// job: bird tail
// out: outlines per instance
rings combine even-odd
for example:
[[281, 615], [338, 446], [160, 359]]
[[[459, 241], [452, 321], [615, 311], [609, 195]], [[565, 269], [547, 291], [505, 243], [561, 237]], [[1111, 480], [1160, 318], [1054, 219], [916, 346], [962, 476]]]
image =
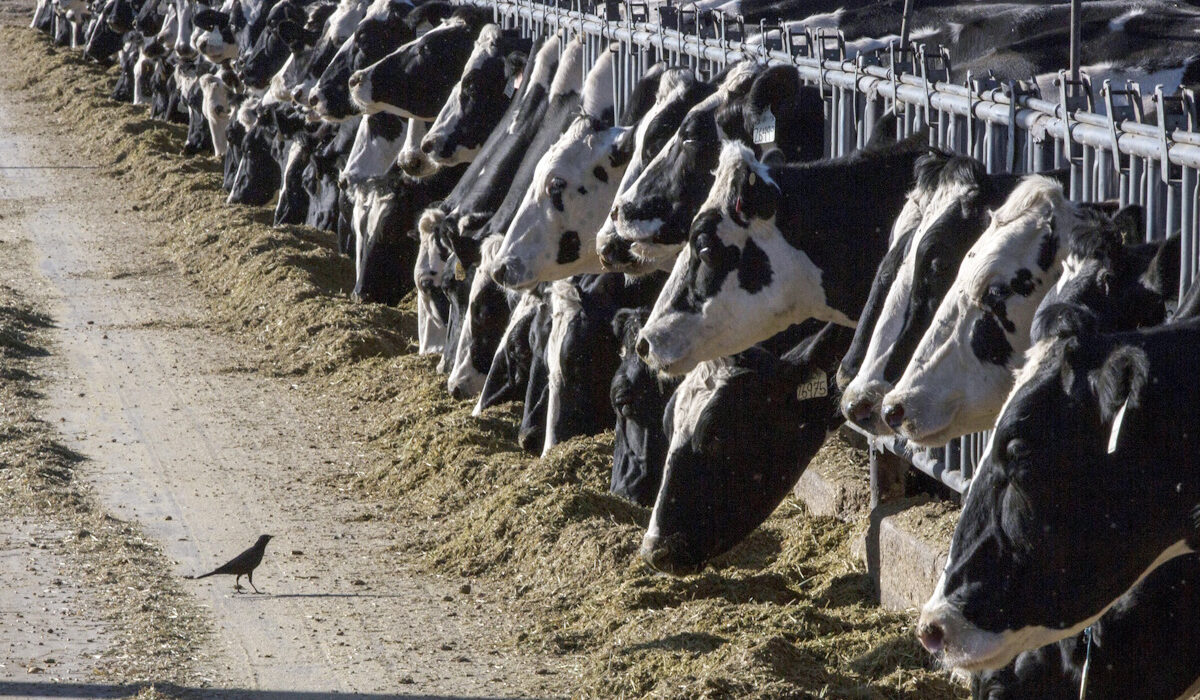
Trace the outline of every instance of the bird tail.
[[198, 576], [186, 575], [183, 578], [191, 580], [202, 579], [213, 575], [218, 572], [215, 570]]

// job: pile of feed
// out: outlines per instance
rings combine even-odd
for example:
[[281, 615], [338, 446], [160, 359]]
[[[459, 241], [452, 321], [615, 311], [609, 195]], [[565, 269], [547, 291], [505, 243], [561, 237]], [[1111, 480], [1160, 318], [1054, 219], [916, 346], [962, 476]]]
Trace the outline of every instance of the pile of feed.
[[[247, 368], [283, 376], [358, 428], [364, 457], [357, 470], [331, 475], [331, 483], [385, 502], [408, 551], [421, 556], [431, 570], [478, 578], [505, 592], [524, 628], [511, 644], [535, 646], [571, 657], [580, 676], [572, 682], [581, 696], [746, 697], [964, 697], [966, 690], [936, 669], [912, 637], [912, 616], [883, 611], [873, 604], [869, 578], [850, 551], [854, 528], [830, 518], [809, 517], [798, 503], [788, 500], [758, 533], [703, 574], [679, 580], [654, 573], [634, 557], [649, 513], [606, 493], [612, 446], [611, 434], [568, 442], [544, 459], [530, 458], [515, 443], [519, 406], [501, 406], [473, 419], [470, 403], [450, 399], [431, 359], [414, 356], [412, 303], [396, 309], [350, 302], [351, 264], [336, 254], [333, 235], [302, 227], [271, 228], [269, 210], [224, 205], [219, 163], [210, 156], [182, 158], [183, 128], [150, 121], [144, 109], [107, 100], [114, 75], [65, 51], [50, 50], [32, 31], [4, 28], [0, 79], [26, 99], [39, 101], [52, 118], [46, 127], [62, 131], [104, 175], [117, 178], [161, 228], [147, 232], [147, 244], [162, 245], [210, 298], [213, 316], [254, 349]], [[849, 449], [833, 441], [827, 450]]]

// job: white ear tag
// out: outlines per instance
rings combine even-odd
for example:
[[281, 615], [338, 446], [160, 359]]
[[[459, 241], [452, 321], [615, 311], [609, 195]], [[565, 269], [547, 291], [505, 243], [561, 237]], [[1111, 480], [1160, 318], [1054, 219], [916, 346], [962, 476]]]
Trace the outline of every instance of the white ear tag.
[[1117, 448], [1119, 435], [1128, 404], [1127, 398], [1117, 413], [1114, 419], [1107, 447], [1108, 454], [1114, 453]]
[[826, 373], [820, 369], [814, 369], [810, 378], [804, 383], [797, 388], [796, 396], [799, 401], [803, 401], [811, 399], [824, 397], [828, 395], [828, 383]]
[[753, 143], [757, 145], [774, 142], [776, 137], [776, 119], [769, 106], [754, 127], [752, 137]]

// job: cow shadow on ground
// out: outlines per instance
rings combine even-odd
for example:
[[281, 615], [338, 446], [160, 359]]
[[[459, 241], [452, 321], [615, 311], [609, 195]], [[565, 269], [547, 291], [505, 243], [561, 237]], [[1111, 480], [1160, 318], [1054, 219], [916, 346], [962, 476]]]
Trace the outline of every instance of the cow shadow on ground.
[[820, 607], [836, 609], [866, 602], [874, 603], [877, 597], [873, 580], [866, 572], [851, 572], [833, 578], [828, 584], [811, 596], [812, 601]]
[[784, 543], [782, 534], [775, 531], [757, 529], [730, 551], [717, 557], [712, 560], [712, 567], [717, 570], [721, 570], [731, 567], [735, 568], [756, 570], [768, 567], [773, 563], [783, 550]]
[[[109, 698], [138, 696], [144, 691], [153, 690], [168, 697], [193, 698], [214, 698], [218, 700], [316, 700], [333, 697], [343, 700], [472, 700], [475, 696], [437, 695], [386, 693], [308, 691], [239, 688], [189, 687], [167, 682], [141, 682], [121, 684], [0, 681], [0, 696], [37, 698], [42, 697]], [[502, 700], [498, 696], [492, 700]]]

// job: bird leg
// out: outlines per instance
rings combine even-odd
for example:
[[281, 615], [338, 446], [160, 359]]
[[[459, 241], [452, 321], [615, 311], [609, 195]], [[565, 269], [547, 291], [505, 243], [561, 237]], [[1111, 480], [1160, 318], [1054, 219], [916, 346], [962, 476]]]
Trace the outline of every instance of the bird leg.
[[260, 593], [256, 587], [254, 586], [252, 578], [252, 571], [251, 573], [247, 574], [249, 584], [256, 594]]
[[241, 593], [243, 589], [240, 585], [240, 580], [241, 574], [237, 574], [235, 577], [235, 584], [234, 588], [236, 592]]

